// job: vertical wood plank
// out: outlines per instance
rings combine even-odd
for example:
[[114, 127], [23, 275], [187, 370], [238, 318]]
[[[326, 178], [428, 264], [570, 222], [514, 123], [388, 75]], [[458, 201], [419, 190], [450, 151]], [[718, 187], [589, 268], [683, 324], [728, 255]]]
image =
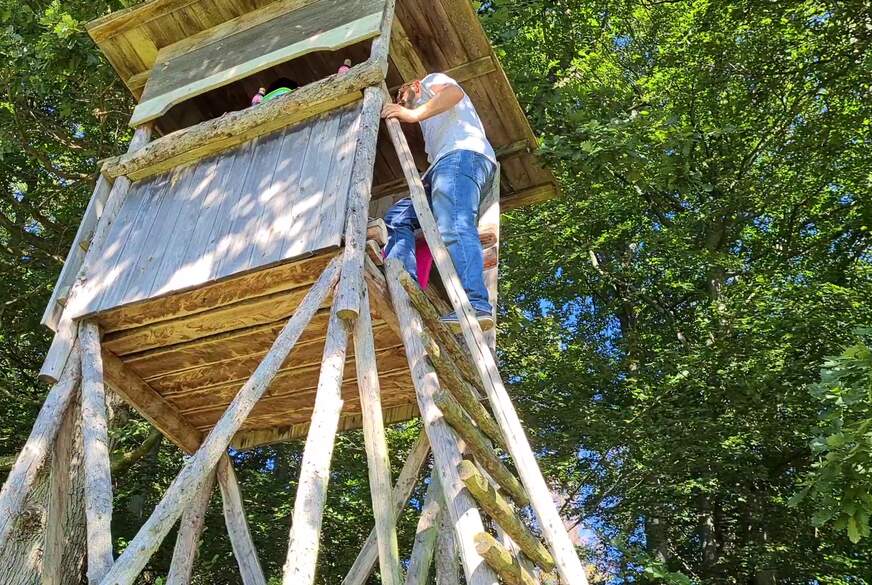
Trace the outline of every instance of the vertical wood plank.
[[81, 380], [80, 355], [78, 348], [74, 348], [58, 381], [49, 392], [38, 414], [29, 436], [8, 474], [0, 494], [0, 550], [5, 549], [19, 519], [27, 497], [31, 491], [59, 432], [63, 418], [75, 396]]
[[386, 264], [388, 286], [403, 336], [404, 347], [412, 370], [412, 377], [424, 426], [431, 443], [435, 465], [444, 494], [445, 505], [454, 527], [468, 585], [496, 585], [497, 577], [475, 550], [474, 535], [484, 531], [484, 527], [476, 505], [458, 476], [457, 468], [461, 461], [458, 438], [444, 419], [434, 400], [434, 396], [440, 389], [435, 372], [429, 362], [422, 342], [423, 324], [420, 317], [412, 306], [407, 294], [399, 281], [399, 274], [403, 267], [397, 260], [388, 260]]
[[209, 474], [200, 487], [190, 504], [182, 515], [170, 567], [167, 578], [166, 585], [189, 585], [190, 583], [208, 508], [214, 488], [215, 480], [215, 471]]
[[371, 87], [364, 90], [364, 98], [354, 164], [352, 174], [345, 228], [345, 244], [342, 273], [337, 293], [337, 309], [341, 318], [348, 320], [356, 319], [359, 312], [360, 295], [363, 284], [363, 266], [365, 253], [366, 226], [368, 219], [368, 214], [381, 108], [384, 102], [384, 94], [381, 88]]
[[78, 404], [74, 402], [68, 409], [54, 443], [50, 469], [49, 499], [46, 516], [41, 576], [43, 585], [63, 585], [63, 557], [66, 543], [68, 539], [66, 517], [72, 489], [71, 466], [73, 458], [73, 450], [76, 444], [75, 435], [77, 419], [80, 415]]
[[[389, 120], [387, 125], [394, 146], [402, 164], [415, 210], [451, 302], [459, 318], [462, 333], [473, 362], [482, 380], [492, 409], [505, 437], [508, 449], [529, 496], [544, 537], [554, 555], [560, 577], [569, 585], [588, 585], [586, 574], [551, 496], [551, 492], [541, 472], [520, 420], [501, 379], [493, 354], [487, 346], [483, 334], [439, 232], [405, 137], [397, 120]], [[399, 282], [393, 283], [389, 282], [399, 288]]]
[[354, 340], [356, 371], [362, 412], [364, 437], [367, 456], [371, 498], [378, 541], [381, 581], [385, 585], [401, 585], [402, 581], [393, 500], [391, 493], [390, 461], [384, 426], [370, 310], [367, 288], [363, 287], [361, 303], [361, 311], [354, 328]]
[[266, 585], [266, 583], [245, 515], [241, 493], [232, 462], [226, 454], [219, 461], [217, 472], [218, 481], [222, 496], [223, 508], [226, 526], [244, 585]]
[[426, 585], [429, 581], [430, 570], [434, 555], [439, 527], [443, 514], [442, 500], [443, 496], [437, 475], [433, 473], [423, 504], [417, 527], [408, 569], [406, 576], [405, 585]]
[[343, 402], [341, 392], [348, 338], [348, 327], [337, 315], [335, 298], [328, 325], [319, 381], [309, 430], [304, 450], [293, 513], [289, 547], [283, 570], [283, 585], [313, 585], [320, 543], [320, 535], [332, 456]]
[[[93, 299], [94, 292], [85, 290], [87, 286], [87, 277], [93, 263], [102, 256], [109, 232], [116, 216], [121, 208], [131, 183], [126, 177], [118, 177], [114, 182], [100, 218], [95, 229], [90, 245], [76, 277], [76, 281], [71, 288], [67, 303], [59, 320], [53, 340], [39, 373], [39, 379], [52, 384], [57, 382], [73, 349], [78, 331], [78, 325], [72, 318]], [[152, 131], [152, 123], [146, 123], [136, 128], [133, 138], [128, 148], [128, 153], [132, 153], [142, 148], [150, 139]]]
[[338, 262], [333, 261], [310, 290], [252, 375], [239, 391], [230, 405], [209, 434], [198, 451], [186, 462], [182, 470], [167, 490], [163, 498], [118, 559], [106, 577], [106, 583], [113, 585], [131, 585], [163, 540], [181, 514], [183, 509], [191, 502], [200, 486], [225, 452], [234, 436], [265, 392], [315, 313], [336, 283], [338, 275]]
[[[393, 505], [393, 516], [398, 518], [407, 503], [416, 484], [422, 468], [427, 459], [429, 452], [429, 442], [426, 433], [422, 431], [410, 452], [398, 477], [392, 493]], [[373, 528], [346, 576], [342, 581], [342, 585], [362, 585], [366, 583], [378, 557], [376, 528]]]
[[81, 324], [79, 333], [82, 355], [82, 425], [84, 457], [87, 547], [88, 552], [87, 575], [90, 584], [99, 584], [108, 572], [113, 562], [111, 528], [112, 506], [112, 487], [109, 455], [108, 418], [100, 342], [100, 330], [94, 322], [86, 321]]

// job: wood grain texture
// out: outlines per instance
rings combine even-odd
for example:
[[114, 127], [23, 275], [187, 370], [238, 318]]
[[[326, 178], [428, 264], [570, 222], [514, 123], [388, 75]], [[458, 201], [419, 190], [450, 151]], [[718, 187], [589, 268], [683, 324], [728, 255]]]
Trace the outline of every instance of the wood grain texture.
[[435, 575], [436, 585], [461, 585], [460, 568], [455, 542], [456, 541], [453, 529], [447, 515], [442, 515], [440, 520], [439, 533], [437, 539], [437, 546], [434, 557]]
[[250, 532], [244, 509], [242, 495], [231, 459], [225, 454], [220, 459], [217, 468], [217, 477], [222, 497], [222, 501], [225, 523], [232, 547], [244, 585], [267, 585]]
[[133, 406], [138, 412], [165, 436], [187, 453], [194, 453], [202, 442], [202, 434], [189, 423], [174, 406], [167, 401], [111, 352], [104, 350], [102, 356], [106, 383], [129, 404]]
[[108, 419], [100, 342], [100, 332], [98, 326], [92, 322], [85, 321], [80, 326], [79, 335], [81, 348], [82, 388], [82, 423], [85, 483], [85, 508], [87, 539], [87, 574], [89, 583], [94, 584], [100, 583], [113, 564], [111, 525], [113, 499], [109, 452]]
[[80, 352], [76, 346], [72, 352], [57, 383], [52, 387], [41, 407], [29, 436], [8, 474], [0, 492], [0, 549], [5, 549], [20, 517], [27, 497], [35, 485], [38, 474], [43, 467], [60, 429], [64, 417], [77, 394], [81, 379]]
[[[429, 441], [425, 432], [422, 431], [409, 453], [393, 488], [391, 495], [393, 503], [393, 517], [399, 517], [406, 505], [418, 480], [421, 470], [426, 462], [430, 451]], [[372, 570], [378, 559], [377, 534], [376, 528], [374, 526], [341, 585], [364, 585], [367, 581]]]
[[420, 340], [423, 324], [398, 279], [402, 266], [397, 260], [388, 260], [386, 264], [387, 278], [393, 304], [404, 335], [403, 341], [410, 364], [422, 419], [434, 453], [434, 461], [445, 496], [446, 508], [456, 531], [466, 579], [469, 585], [496, 585], [498, 579], [475, 550], [472, 535], [483, 532], [483, 524], [475, 504], [457, 475], [457, 468], [461, 459], [458, 438], [445, 421], [441, 412], [433, 401], [433, 396], [439, 389], [439, 383], [435, 373], [426, 358], [426, 353]]
[[199, 487], [225, 452], [230, 442], [264, 392], [307, 324], [338, 278], [338, 267], [331, 263], [277, 338], [271, 350], [246, 384], [240, 391], [225, 413], [199, 449], [187, 462], [149, 518], [113, 566], [106, 578], [106, 583], [113, 585], [131, 585], [181, 514], [182, 510], [192, 501]]
[[523, 525], [511, 504], [496, 491], [478, 470], [473, 462], [467, 460], [462, 462], [458, 471], [461, 479], [484, 510], [505, 531], [527, 556], [547, 572], [554, 568], [553, 557], [535, 536]]
[[476, 549], [486, 560], [489, 565], [499, 574], [501, 579], [508, 585], [539, 585], [538, 581], [521, 566], [508, 550], [489, 534], [483, 532], [475, 535]]
[[520, 420], [501, 379], [493, 354], [487, 346], [483, 334], [439, 232], [406, 142], [398, 123], [390, 119], [388, 126], [393, 143], [403, 164], [415, 210], [452, 305], [458, 316], [466, 345], [483, 384], [495, 417], [504, 435], [507, 447], [530, 499], [545, 538], [555, 559], [559, 574], [567, 585], [587, 585], [586, 574], [551, 496], [551, 492], [541, 472]]
[[215, 473], [213, 470], [207, 477], [182, 515], [169, 571], [167, 576], [166, 585], [190, 585], [194, 565], [198, 553], [200, 540], [213, 491], [215, 482]]
[[326, 501], [332, 455], [340, 416], [343, 404], [341, 390], [348, 340], [349, 328], [336, 313], [335, 299], [330, 318], [311, 423], [304, 450], [294, 507], [287, 557], [283, 569], [282, 585], [313, 585], [315, 578], [320, 542], [321, 528]]
[[353, 333], [357, 379], [363, 416], [363, 428], [368, 467], [371, 498], [378, 540], [381, 582], [387, 585], [402, 585], [402, 575], [398, 546], [396, 523], [391, 492], [392, 483], [390, 469], [390, 460], [383, 419], [374, 339], [368, 294], [365, 285], [362, 291], [359, 317], [355, 323]]

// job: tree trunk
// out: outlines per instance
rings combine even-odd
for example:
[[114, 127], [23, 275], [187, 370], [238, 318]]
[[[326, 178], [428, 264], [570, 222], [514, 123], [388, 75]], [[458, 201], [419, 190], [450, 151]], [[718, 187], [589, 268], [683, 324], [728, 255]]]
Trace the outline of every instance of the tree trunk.
[[666, 565], [669, 559], [668, 544], [666, 534], [666, 527], [662, 519], [656, 516], [648, 517], [645, 524], [646, 546], [647, 551], [656, 562]]

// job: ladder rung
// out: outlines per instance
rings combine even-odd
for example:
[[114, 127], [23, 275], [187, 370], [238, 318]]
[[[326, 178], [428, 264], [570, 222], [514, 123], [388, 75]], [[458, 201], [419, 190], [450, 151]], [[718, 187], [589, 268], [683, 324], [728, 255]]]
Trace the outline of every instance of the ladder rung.
[[476, 550], [499, 576], [504, 581], [509, 585], [538, 585], [537, 580], [512, 556], [510, 552], [488, 533], [478, 533], [474, 538]]
[[475, 499], [488, 514], [512, 539], [527, 557], [547, 572], [554, 568], [554, 561], [552, 556], [538, 538], [531, 533], [521, 521], [509, 502], [502, 497], [482, 475], [471, 461], [463, 461], [458, 468], [459, 476]]
[[437, 406], [441, 410], [446, 421], [466, 443], [477, 461], [512, 498], [520, 507], [529, 504], [529, 498], [521, 483], [499, 458], [496, 454], [484, 435], [474, 425], [472, 421], [459, 404], [445, 390], [441, 390], [434, 395], [434, 401]]

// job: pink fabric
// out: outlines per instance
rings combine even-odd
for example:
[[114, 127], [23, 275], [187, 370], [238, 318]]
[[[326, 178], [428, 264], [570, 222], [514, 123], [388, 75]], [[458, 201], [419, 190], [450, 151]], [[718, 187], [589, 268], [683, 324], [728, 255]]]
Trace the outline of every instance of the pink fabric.
[[422, 289], [426, 289], [429, 283], [433, 262], [433, 258], [432, 253], [424, 238], [416, 238], [416, 262], [418, 278], [419, 283]]
[[343, 65], [338, 68], [337, 74], [342, 75], [346, 73], [351, 69], [348, 65]]

